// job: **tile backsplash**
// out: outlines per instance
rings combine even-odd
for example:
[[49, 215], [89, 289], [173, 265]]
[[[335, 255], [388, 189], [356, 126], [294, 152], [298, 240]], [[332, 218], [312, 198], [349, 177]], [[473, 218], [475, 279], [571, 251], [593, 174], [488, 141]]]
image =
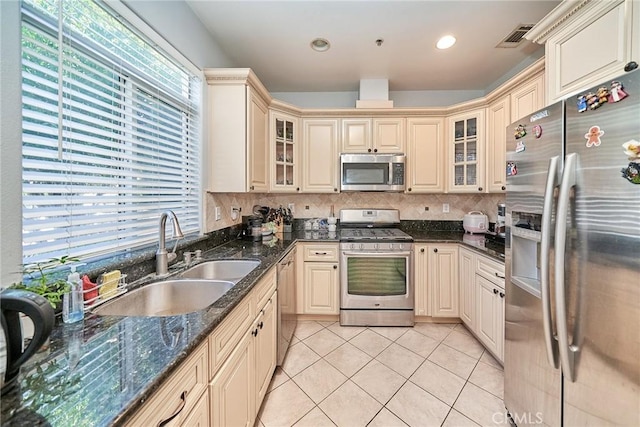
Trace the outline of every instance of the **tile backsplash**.
[[[234, 193], [207, 193], [205, 198], [206, 214], [206, 233], [240, 223], [242, 215], [251, 215], [253, 206], [258, 205], [273, 207], [287, 207], [289, 203], [295, 204], [294, 218], [303, 218], [327, 217], [330, 213], [330, 206], [334, 205], [336, 217], [341, 208], [399, 208], [402, 220], [434, 220], [461, 221], [466, 213], [476, 210], [487, 214], [490, 222], [496, 222], [497, 203], [503, 203], [505, 199], [504, 194], [429, 194], [421, 195], [398, 193], [368, 192], [354, 192], [352, 193], [326, 194], [282, 194]], [[231, 207], [240, 207], [242, 211], [236, 222], [231, 219]], [[216, 222], [214, 213], [216, 205], [221, 208], [221, 219]], [[444, 203], [449, 204], [449, 213], [442, 213]]]

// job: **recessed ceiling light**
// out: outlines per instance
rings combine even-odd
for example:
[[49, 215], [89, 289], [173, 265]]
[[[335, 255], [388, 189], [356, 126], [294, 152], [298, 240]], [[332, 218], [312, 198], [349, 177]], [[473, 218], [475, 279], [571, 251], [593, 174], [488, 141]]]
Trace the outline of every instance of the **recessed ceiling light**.
[[454, 36], [450, 35], [445, 35], [439, 39], [436, 45], [437, 49], [447, 49], [451, 47], [456, 43], [456, 39]]
[[323, 52], [328, 50], [330, 48], [330, 44], [328, 40], [321, 38], [317, 38], [313, 40], [312, 40], [310, 44], [311, 48], [319, 52]]

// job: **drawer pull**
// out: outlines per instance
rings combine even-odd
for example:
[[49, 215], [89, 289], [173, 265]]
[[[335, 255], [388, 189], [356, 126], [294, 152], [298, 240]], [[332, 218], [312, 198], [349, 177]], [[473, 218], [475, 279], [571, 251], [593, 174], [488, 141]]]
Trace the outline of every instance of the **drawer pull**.
[[259, 329], [263, 329], [264, 324], [262, 320], [258, 325]]
[[496, 272], [494, 273], [496, 277], [500, 278], [505, 279], [505, 276], [499, 274], [499, 273]]
[[157, 425], [157, 427], [163, 427], [165, 426], [180, 414], [180, 413], [184, 408], [186, 404], [186, 400], [187, 390], [183, 391], [180, 397], [181, 401], [181, 403], [178, 409], [169, 417], [164, 420], [160, 421]]
[[325, 252], [317, 252], [316, 250], [315, 255], [326, 255], [329, 253]]
[[258, 329], [256, 329], [252, 331], [251, 334], [252, 335], [255, 337], [257, 337], [258, 333]]

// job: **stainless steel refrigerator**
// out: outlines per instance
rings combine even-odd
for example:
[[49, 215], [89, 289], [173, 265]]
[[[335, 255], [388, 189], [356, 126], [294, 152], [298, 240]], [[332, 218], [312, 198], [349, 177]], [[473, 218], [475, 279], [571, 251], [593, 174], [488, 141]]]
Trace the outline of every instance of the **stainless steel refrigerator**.
[[523, 118], [507, 128], [506, 262], [505, 353], [505, 406], [516, 425], [583, 426], [619, 425], [640, 426], [640, 174], [640, 69], [605, 82]]

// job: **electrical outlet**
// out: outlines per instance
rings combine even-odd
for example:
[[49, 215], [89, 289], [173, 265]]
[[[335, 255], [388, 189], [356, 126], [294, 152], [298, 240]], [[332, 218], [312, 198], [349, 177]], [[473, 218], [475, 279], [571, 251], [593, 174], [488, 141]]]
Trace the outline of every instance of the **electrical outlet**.
[[215, 220], [217, 221], [221, 220], [221, 208], [218, 206], [216, 206], [215, 209]]
[[443, 203], [442, 208], [443, 213], [449, 213], [449, 204], [447, 203]]
[[291, 214], [295, 214], [295, 204], [293, 203], [289, 203], [288, 206], [288, 208], [291, 212]]

